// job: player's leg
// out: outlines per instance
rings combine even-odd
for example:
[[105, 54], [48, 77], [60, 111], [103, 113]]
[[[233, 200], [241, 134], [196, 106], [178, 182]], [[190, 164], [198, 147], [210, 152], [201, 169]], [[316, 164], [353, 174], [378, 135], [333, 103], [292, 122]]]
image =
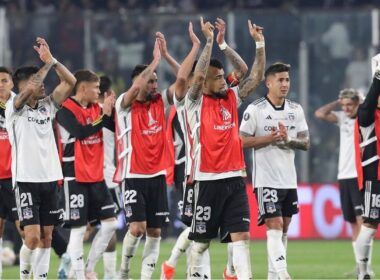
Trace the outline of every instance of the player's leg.
[[115, 232], [112, 237], [104, 253], [103, 254], [104, 274], [104, 279], [115, 279], [116, 277], [117, 252], [116, 249], [117, 239], [116, 232]]
[[47, 279], [49, 269], [51, 248], [52, 234], [54, 226], [41, 226], [41, 236], [40, 243], [36, 251], [34, 259], [34, 267], [33, 271], [35, 278], [40, 279]]

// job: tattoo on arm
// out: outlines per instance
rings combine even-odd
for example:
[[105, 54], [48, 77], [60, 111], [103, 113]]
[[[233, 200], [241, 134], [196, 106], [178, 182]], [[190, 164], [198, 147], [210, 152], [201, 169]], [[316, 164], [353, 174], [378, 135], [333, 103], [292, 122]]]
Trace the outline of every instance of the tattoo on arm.
[[309, 132], [307, 131], [302, 131], [297, 133], [297, 137], [295, 138], [290, 138], [290, 140], [287, 144], [288, 147], [293, 149], [308, 150], [310, 147], [310, 143]]
[[258, 48], [260, 49], [256, 49], [256, 55], [254, 63], [251, 70], [250, 74], [245, 81], [243, 81], [241, 87], [240, 85], [240, 90], [239, 94], [242, 100], [254, 92], [259, 85], [262, 80], [263, 80], [265, 65], [265, 49], [263, 48]]
[[223, 51], [229, 61], [232, 65], [237, 75], [238, 75], [239, 79], [243, 78], [246, 74], [248, 70], [248, 67], [244, 61], [237, 52], [228, 46], [224, 51]]
[[212, 49], [213, 42], [213, 38], [208, 38], [206, 44], [196, 65], [194, 72], [194, 81], [190, 89], [189, 94], [191, 95], [189, 95], [192, 100], [196, 100], [199, 98], [202, 88], [207, 72], [209, 66]]

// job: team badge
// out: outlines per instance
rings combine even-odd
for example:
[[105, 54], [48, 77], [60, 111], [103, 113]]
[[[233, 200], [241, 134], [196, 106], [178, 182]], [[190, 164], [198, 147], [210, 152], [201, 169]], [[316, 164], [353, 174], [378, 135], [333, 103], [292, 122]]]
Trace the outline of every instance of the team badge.
[[186, 205], [185, 208], [184, 215], [190, 217], [194, 216], [193, 215], [193, 212], [192, 205]]
[[371, 209], [370, 212], [369, 217], [372, 219], [378, 219], [379, 217], [379, 209]]
[[132, 211], [131, 206], [127, 205], [125, 208], [125, 214], [127, 218], [131, 217], [132, 215]]
[[205, 222], [198, 222], [197, 220], [196, 225], [196, 232], [200, 234], [202, 234], [206, 232], [206, 226]]
[[78, 220], [80, 217], [80, 213], [79, 209], [71, 209], [70, 212], [70, 219], [73, 220]]
[[288, 118], [290, 121], [294, 121], [295, 119], [295, 114], [293, 113], [288, 113]]
[[47, 115], [48, 113], [47, 109], [43, 106], [41, 107], [39, 107], [38, 110], [42, 115]]
[[249, 120], [250, 116], [251, 115], [247, 112], [246, 112], [243, 117], [244, 120], [247, 121]]
[[23, 209], [23, 218], [25, 219], [29, 219], [33, 218], [33, 212], [31, 208], [29, 207], [27, 207]]
[[274, 202], [267, 202], [265, 206], [266, 208], [266, 212], [270, 214], [274, 213], [276, 210], [276, 208]]

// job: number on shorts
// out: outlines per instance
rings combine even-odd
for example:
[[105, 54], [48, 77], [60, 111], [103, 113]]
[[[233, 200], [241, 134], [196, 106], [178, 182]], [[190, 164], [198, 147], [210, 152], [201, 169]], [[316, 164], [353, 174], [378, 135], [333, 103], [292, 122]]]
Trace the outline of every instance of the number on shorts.
[[201, 221], [206, 221], [210, 220], [211, 216], [211, 207], [209, 206], [201, 207], [203, 206], [197, 206], [196, 213], [196, 220]]
[[135, 203], [138, 201], [135, 198], [137, 194], [136, 190], [126, 190], [125, 193], [125, 202], [123, 203], [128, 204]]
[[372, 206], [370, 207], [375, 207], [380, 208], [380, 193], [379, 195], [373, 194], [372, 195]]
[[263, 192], [263, 202], [272, 202], [276, 203], [278, 201], [277, 190], [273, 189], [272, 190], [268, 189], [264, 189]]
[[188, 199], [186, 199], [188, 203], [192, 203], [193, 199], [193, 193], [194, 193], [193, 189], [188, 189], [187, 198]]
[[32, 206], [33, 204], [32, 197], [30, 192], [26, 193], [21, 193], [20, 198], [20, 205], [21, 207]]
[[84, 195], [82, 194], [77, 194], [79, 195], [73, 194], [70, 197], [70, 208], [74, 209], [77, 208], [83, 208], [84, 206]]

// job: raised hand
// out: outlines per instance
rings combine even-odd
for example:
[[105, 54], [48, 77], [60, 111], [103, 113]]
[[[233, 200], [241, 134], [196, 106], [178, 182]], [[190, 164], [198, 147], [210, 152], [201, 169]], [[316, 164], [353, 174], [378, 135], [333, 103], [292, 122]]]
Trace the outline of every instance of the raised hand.
[[166, 40], [164, 34], [160, 32], [156, 32], [156, 39], [158, 42], [161, 54], [164, 58], [168, 53]]
[[116, 95], [112, 94], [105, 93], [105, 95], [103, 107], [103, 113], [106, 115], [111, 116], [112, 112], [113, 107], [114, 109], [115, 101], [115, 96]]
[[153, 55], [155, 61], [159, 62], [161, 58], [161, 54], [160, 47], [159, 39], [156, 38], [154, 46]]
[[287, 130], [285, 126], [282, 122], [280, 122], [278, 123], [280, 138], [281, 136], [281, 140], [286, 142], [288, 138]]
[[202, 32], [204, 35], [206, 39], [213, 38], [214, 34], [214, 26], [209, 22], [204, 23], [204, 20], [202, 16], [200, 19], [201, 28]]
[[257, 26], [256, 25], [251, 23], [251, 20], [248, 20], [248, 24], [249, 32], [251, 36], [255, 41], [255, 42], [264, 41], [263, 31], [263, 27]]
[[50, 64], [54, 62], [54, 59], [50, 51], [49, 47], [47, 43], [44, 38], [38, 37], [37, 37], [36, 41], [38, 46], [33, 46], [33, 47], [39, 55], [40, 59], [46, 64]]
[[196, 35], [193, 30], [193, 27], [192, 22], [189, 22], [189, 27], [188, 29], [191, 42], [192, 40], [193, 45], [195, 45], [200, 46], [200, 41], [198, 37]]
[[226, 26], [225, 22], [221, 18], [217, 18], [216, 23], [215, 21], [215, 26], [218, 31], [217, 38], [216, 36], [216, 41], [220, 46], [224, 41], [225, 43], [225, 32]]

